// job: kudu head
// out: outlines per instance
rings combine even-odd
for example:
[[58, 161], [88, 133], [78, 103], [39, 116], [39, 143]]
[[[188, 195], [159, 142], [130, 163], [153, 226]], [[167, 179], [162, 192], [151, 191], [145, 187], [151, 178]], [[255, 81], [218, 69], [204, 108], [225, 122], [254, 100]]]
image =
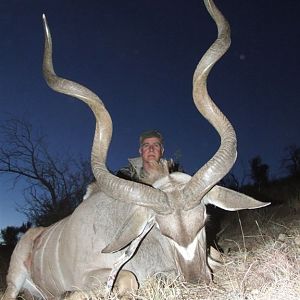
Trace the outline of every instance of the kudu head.
[[50, 32], [44, 16], [45, 40], [45, 46], [43, 66], [44, 77], [49, 86], [56, 91], [75, 97], [86, 103], [94, 113], [96, 120], [96, 126], [91, 156], [92, 168], [97, 184], [102, 191], [114, 199], [136, 205], [132, 214], [126, 221], [110, 245], [105, 248], [102, 252], [109, 252], [116, 251], [124, 247], [141, 234], [148, 220], [154, 216], [156, 224], [162, 234], [168, 238], [174, 247], [174, 258], [185, 280], [190, 281], [209, 280], [211, 275], [206, 260], [206, 241], [204, 228], [206, 216], [205, 204], [212, 204], [228, 210], [233, 210], [262, 207], [268, 204], [259, 202], [249, 197], [215, 185], [229, 172], [235, 161], [237, 154], [235, 132], [231, 124], [210, 98], [207, 91], [207, 78], [213, 66], [229, 48], [230, 42], [230, 30], [229, 25], [212, 0], [204, 0], [207, 9], [217, 25], [218, 31], [218, 37], [204, 55], [197, 66], [193, 79], [193, 97], [195, 105], [201, 114], [209, 121], [219, 134], [221, 139], [220, 146], [214, 156], [192, 176], [180, 173], [174, 173], [155, 182], [152, 187], [119, 178], [109, 172], [106, 166], [106, 158], [112, 135], [112, 122], [109, 114], [100, 98], [88, 89], [79, 84], [57, 76], [54, 71], [52, 60], [52, 42]]

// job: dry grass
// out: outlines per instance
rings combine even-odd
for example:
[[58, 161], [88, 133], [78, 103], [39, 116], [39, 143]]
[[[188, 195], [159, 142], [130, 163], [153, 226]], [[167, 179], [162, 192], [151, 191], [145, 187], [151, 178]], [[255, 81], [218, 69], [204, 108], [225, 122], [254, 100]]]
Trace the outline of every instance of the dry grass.
[[[299, 249], [292, 240], [286, 242], [274, 241], [270, 241], [255, 250], [246, 252], [240, 251], [224, 257], [224, 266], [215, 275], [215, 288], [213, 292], [210, 296], [200, 295], [204, 299], [300, 299], [300, 274]], [[223, 293], [219, 292], [223, 289]]]
[[[175, 278], [160, 276], [150, 279], [144, 283], [136, 294], [132, 295], [127, 299], [152, 300], [159, 300], [166, 299], [170, 300], [197, 299], [224, 299], [271, 300], [287, 299], [292, 300], [300, 299], [300, 219], [298, 213], [287, 213], [280, 210], [280, 216], [275, 212], [270, 212], [270, 208], [267, 214], [254, 212], [230, 216], [230, 220], [220, 239], [220, 244], [226, 253], [222, 255], [223, 264], [214, 276], [214, 282], [208, 285], [202, 284], [197, 285], [185, 284]], [[103, 287], [93, 294], [87, 294], [80, 291], [68, 299], [87, 299], [92, 300], [107, 299], [114, 300], [119, 298], [115, 295], [106, 296]]]

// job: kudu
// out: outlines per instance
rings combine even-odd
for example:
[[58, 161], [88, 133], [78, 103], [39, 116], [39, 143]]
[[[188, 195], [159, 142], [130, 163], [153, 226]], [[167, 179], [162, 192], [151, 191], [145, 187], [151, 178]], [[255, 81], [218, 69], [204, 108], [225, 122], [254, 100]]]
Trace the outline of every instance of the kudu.
[[91, 158], [92, 167], [96, 180], [89, 188], [84, 200], [72, 215], [46, 228], [32, 228], [21, 238], [13, 253], [7, 277], [7, 288], [3, 300], [15, 299], [22, 289], [39, 298], [58, 298], [67, 291], [82, 290], [90, 290], [97, 280], [106, 282], [112, 268], [122, 253], [126, 255], [131, 251], [131, 260], [127, 259], [117, 277], [116, 283], [126, 288], [137, 288], [137, 282], [142, 282], [149, 276], [159, 272], [176, 274], [188, 282], [210, 281], [212, 277], [207, 257], [207, 249], [205, 232], [206, 204], [212, 204], [227, 210], [253, 209], [269, 205], [239, 193], [216, 185], [230, 170], [236, 160], [236, 136], [232, 125], [213, 102], [208, 94], [206, 84], [208, 75], [213, 66], [227, 50], [230, 44], [230, 30], [229, 25], [212, 0], [203, 0], [218, 29], [218, 37], [201, 59], [195, 71], [193, 79], [193, 99], [198, 110], [212, 125], [220, 135], [221, 140], [220, 147], [211, 159], [192, 176], [181, 173], [173, 173], [156, 181], [153, 187], [119, 178], [110, 173], [106, 167], [106, 158], [112, 134], [112, 122], [109, 114], [100, 98], [88, 89], [77, 83], [58, 77], [54, 71], [52, 61], [52, 39], [44, 16], [45, 42], [43, 73], [47, 84], [56, 91], [78, 98], [90, 107], [96, 117], [96, 126]]

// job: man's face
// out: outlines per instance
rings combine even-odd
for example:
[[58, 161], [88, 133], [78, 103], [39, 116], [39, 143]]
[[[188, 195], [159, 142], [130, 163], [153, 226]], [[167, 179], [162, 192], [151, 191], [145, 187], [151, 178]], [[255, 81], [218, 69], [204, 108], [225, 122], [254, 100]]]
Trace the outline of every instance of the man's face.
[[159, 138], [155, 137], [151, 137], [145, 139], [140, 147], [139, 152], [142, 158], [143, 162], [147, 162], [154, 161], [158, 162], [162, 156], [163, 154], [163, 147]]

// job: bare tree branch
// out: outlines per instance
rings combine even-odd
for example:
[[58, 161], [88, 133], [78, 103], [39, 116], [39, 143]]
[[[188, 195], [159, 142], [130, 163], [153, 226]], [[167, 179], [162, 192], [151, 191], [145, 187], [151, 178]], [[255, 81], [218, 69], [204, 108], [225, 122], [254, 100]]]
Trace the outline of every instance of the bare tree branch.
[[283, 167], [288, 171], [289, 175], [294, 176], [299, 176], [300, 174], [300, 147], [299, 147], [296, 145], [291, 145], [287, 147], [286, 147], [285, 151], [286, 155], [285, 156], [282, 160], [282, 167]]
[[16, 119], [10, 119], [0, 126], [0, 175], [11, 174], [16, 185], [20, 180], [26, 182], [27, 186], [24, 191], [24, 196], [27, 206], [18, 208], [28, 217], [29, 221], [37, 225], [48, 225], [71, 213], [81, 201], [86, 189], [86, 185], [94, 179], [88, 162], [81, 160], [78, 162], [72, 158], [57, 159], [49, 152], [43, 136], [35, 134], [30, 123]]

